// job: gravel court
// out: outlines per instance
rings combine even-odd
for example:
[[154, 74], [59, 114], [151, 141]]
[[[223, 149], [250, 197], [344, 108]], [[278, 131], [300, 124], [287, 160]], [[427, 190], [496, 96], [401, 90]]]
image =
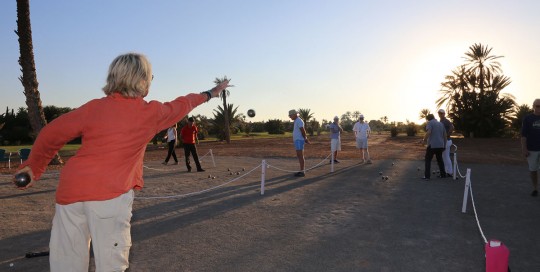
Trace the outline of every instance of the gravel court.
[[[466, 214], [461, 213], [464, 180], [434, 179], [428, 182], [420, 180], [423, 161], [380, 160], [371, 165], [361, 165], [355, 160], [342, 160], [341, 164], [335, 164], [335, 172], [330, 174], [330, 165], [326, 163], [308, 172], [305, 178], [297, 178], [287, 173], [267, 168], [265, 196], [260, 195], [260, 168], [236, 181], [211, 191], [186, 197], [157, 200], [135, 199], [132, 226], [131, 271], [423, 271], [484, 271], [483, 242], [477, 228], [470, 203]], [[481, 223], [486, 236], [501, 239], [510, 249], [510, 265], [513, 271], [540, 271], [538, 254], [539, 246], [534, 238], [537, 234], [539, 223], [537, 216], [540, 211], [540, 200], [529, 196], [530, 186], [527, 173], [522, 166], [471, 165], [460, 166], [463, 175], [467, 166], [472, 169], [473, 191]], [[0, 270], [16, 264], [5, 271], [47, 271], [48, 257], [27, 259], [18, 257], [29, 251], [46, 250], [54, 205], [55, 178], [50, 178], [31, 191], [20, 192], [2, 185], [0, 197], [3, 218], [19, 218], [25, 224], [32, 220], [32, 231], [5, 225], [0, 247]], [[237, 177], [261, 164], [260, 158], [216, 157], [216, 168], [204, 157], [203, 166], [208, 171], [201, 173], [187, 173], [182, 162], [178, 165], [163, 166], [158, 162], [148, 162], [147, 165], [161, 171], [145, 169], [145, 188], [135, 197], [182, 194], [217, 186], [233, 177], [227, 170], [246, 168]], [[299, 169], [296, 158], [266, 158], [268, 164], [293, 171]], [[319, 163], [323, 158], [306, 160], [307, 168]], [[382, 180], [379, 171], [388, 176], [389, 180]], [[1, 183], [6, 186], [9, 182], [2, 177]], [[208, 175], [217, 176], [213, 180]]]

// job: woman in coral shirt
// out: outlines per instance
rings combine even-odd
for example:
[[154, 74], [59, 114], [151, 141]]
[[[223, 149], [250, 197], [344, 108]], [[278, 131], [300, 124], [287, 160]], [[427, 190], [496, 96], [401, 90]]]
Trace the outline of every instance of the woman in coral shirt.
[[69, 159], [61, 173], [56, 195], [56, 203], [50, 242], [50, 271], [88, 271], [90, 240], [92, 244], [97, 271], [123, 271], [129, 267], [128, 257], [131, 244], [130, 225], [132, 206], [134, 196], [133, 189], [141, 189], [143, 185], [142, 173], [143, 159], [147, 143], [159, 132], [172, 125], [199, 105], [219, 95], [221, 91], [228, 87], [228, 81], [223, 82], [210, 90], [199, 94], [192, 93], [164, 103], [153, 101], [148, 102], [143, 99], [148, 93], [153, 78], [151, 65], [145, 56], [137, 53], [128, 53], [115, 58], [109, 68], [106, 85], [103, 89], [106, 96], [99, 99], [92, 100], [78, 108], [57, 118], [41, 130], [33, 146], [29, 159], [22, 164], [18, 173], [25, 172], [29, 174], [32, 180], [24, 189], [31, 187], [39, 180], [49, 162], [62, 146], [74, 138], [82, 137], [82, 145], [75, 155]]

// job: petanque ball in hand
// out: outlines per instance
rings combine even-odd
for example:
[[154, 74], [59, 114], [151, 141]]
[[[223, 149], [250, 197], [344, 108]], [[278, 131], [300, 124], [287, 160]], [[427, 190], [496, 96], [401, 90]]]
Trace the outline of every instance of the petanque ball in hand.
[[15, 175], [14, 180], [15, 185], [18, 187], [24, 187], [28, 185], [30, 183], [31, 179], [30, 175], [28, 173], [24, 172], [23, 172]]
[[247, 115], [252, 118], [253, 117], [255, 116], [255, 111], [253, 109], [249, 109], [247, 112]]

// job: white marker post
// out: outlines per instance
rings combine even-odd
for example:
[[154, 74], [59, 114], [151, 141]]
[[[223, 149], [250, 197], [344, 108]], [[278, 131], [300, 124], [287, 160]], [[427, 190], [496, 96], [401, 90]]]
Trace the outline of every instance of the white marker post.
[[262, 160], [261, 169], [261, 190], [260, 194], [263, 195], [264, 195], [265, 187], [265, 179], [266, 165], [266, 161], [264, 160]]
[[334, 170], [334, 153], [331, 148], [331, 171], [333, 174]]
[[215, 166], [216, 168], [216, 166], [213, 154], [212, 149], [211, 148], [210, 151], [209, 150], [212, 160], [214, 168]]
[[456, 148], [455, 149], [453, 153], [453, 180], [456, 180], [457, 178], [457, 147], [454, 143], [452, 146]]
[[469, 192], [470, 184], [470, 177], [471, 169], [469, 168], [467, 168], [466, 179], [464, 193], [462, 208], [462, 213], [466, 213], [467, 204]]

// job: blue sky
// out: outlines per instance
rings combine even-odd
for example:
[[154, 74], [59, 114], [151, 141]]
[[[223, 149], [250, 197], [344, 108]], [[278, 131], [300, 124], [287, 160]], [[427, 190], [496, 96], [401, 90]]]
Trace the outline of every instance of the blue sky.
[[[203, 91], [211, 87], [216, 77], [229, 76], [236, 87], [232, 88], [229, 100], [244, 114], [248, 109], [256, 110], [257, 116], [249, 120], [287, 119], [289, 109], [309, 108], [317, 120], [329, 120], [348, 111], [360, 111], [370, 120], [387, 116], [390, 121], [417, 121], [420, 110], [424, 108], [436, 111], [435, 102], [439, 95], [440, 84], [453, 69], [464, 62], [463, 55], [473, 43], [480, 43], [490, 46], [494, 55], [504, 56], [500, 61], [505, 75], [512, 79], [512, 84], [505, 91], [515, 96], [518, 104], [530, 104], [538, 97], [537, 68], [540, 63], [540, 1], [350, 1], [284, 0], [262, 1], [235, 0], [227, 1], [126, 1], [70, 1], [51, 0], [30, 2], [35, 59], [42, 104], [76, 108], [91, 99], [102, 97], [108, 65], [117, 55], [128, 52], [139, 52], [148, 56], [153, 66], [154, 80], [147, 100], [168, 101], [186, 93]], [[23, 88], [18, 79], [20, 75], [18, 41], [14, 31], [16, 27], [16, 1], [0, 1], [0, 109], [25, 107]], [[220, 101], [216, 99], [192, 111], [210, 117]]]

